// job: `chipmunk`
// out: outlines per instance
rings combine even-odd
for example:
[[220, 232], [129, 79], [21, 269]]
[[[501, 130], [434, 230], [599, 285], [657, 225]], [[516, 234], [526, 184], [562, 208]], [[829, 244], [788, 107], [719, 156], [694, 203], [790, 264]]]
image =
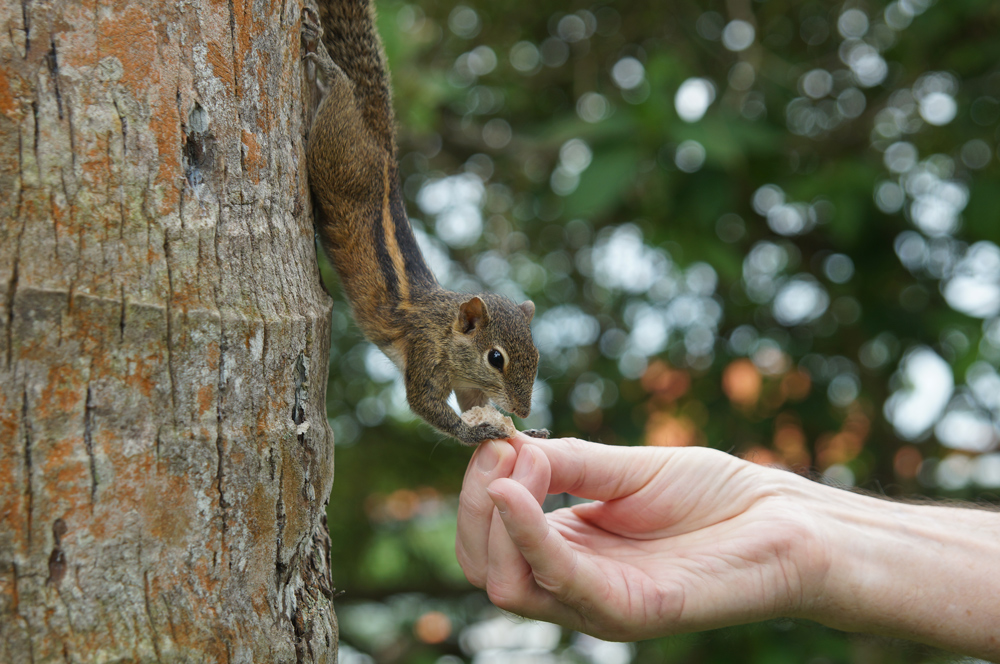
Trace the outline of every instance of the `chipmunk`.
[[374, 27], [374, 10], [368, 0], [319, 0], [318, 7], [307, 1], [302, 30], [308, 58], [316, 63], [327, 88], [316, 112], [307, 142], [307, 163], [319, 235], [336, 268], [358, 325], [366, 335], [402, 370], [410, 409], [437, 429], [469, 445], [509, 435], [489, 422], [470, 426], [446, 403], [453, 390], [463, 411], [490, 402], [523, 418], [529, 414], [533, 384], [539, 359], [529, 325], [536, 307], [530, 300], [519, 305], [497, 294], [456, 294], [441, 287], [423, 259], [405, 211], [398, 170], [390, 87], [381, 41]]

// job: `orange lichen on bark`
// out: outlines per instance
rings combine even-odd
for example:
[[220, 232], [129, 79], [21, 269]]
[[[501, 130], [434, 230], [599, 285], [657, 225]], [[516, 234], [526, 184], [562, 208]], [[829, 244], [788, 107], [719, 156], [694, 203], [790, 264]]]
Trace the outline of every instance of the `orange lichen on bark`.
[[22, 410], [19, 404], [10, 403], [4, 392], [0, 392], [0, 513], [3, 517], [4, 527], [17, 536], [24, 532], [26, 524], [26, 512], [24, 508], [24, 483], [23, 478], [24, 458], [15, 451], [18, 445], [23, 445], [23, 435], [20, 430], [19, 422]]
[[231, 54], [225, 52], [229, 46], [221, 44], [213, 40], [206, 42], [206, 60], [214, 75], [226, 86], [231, 86], [233, 79], [233, 63], [230, 57]]
[[87, 183], [95, 186], [101, 183], [108, 184], [113, 170], [108, 137], [104, 135], [95, 135], [92, 140], [91, 147], [80, 161], [80, 170]]
[[136, 506], [142, 518], [143, 530], [152, 539], [171, 547], [184, 547], [186, 539], [196, 519], [197, 509], [195, 494], [196, 488], [192, 486], [190, 478], [169, 473], [161, 473], [144, 478], [147, 483], [156, 486], [156, 491], [150, 491], [148, 485], [140, 494], [141, 498]]
[[142, 9], [140, 4], [123, 4], [117, 11], [108, 13], [98, 12], [101, 18], [99, 26], [99, 50], [95, 57], [102, 59], [111, 56], [118, 58], [122, 65], [121, 83], [132, 90], [145, 90], [160, 77], [157, 67], [157, 59], [149, 56], [157, 52], [157, 42], [152, 20], [147, 12]]
[[19, 123], [21, 118], [21, 110], [20, 105], [16, 103], [14, 94], [9, 76], [12, 72], [3, 67], [0, 67], [0, 112], [7, 116], [11, 120]]
[[198, 390], [198, 404], [199, 414], [203, 415], [212, 409], [213, 412], [216, 408], [216, 396], [218, 391], [216, 386], [212, 385], [203, 385]]
[[163, 354], [156, 354], [148, 356], [132, 356], [127, 362], [127, 368], [123, 377], [125, 386], [137, 392], [147, 399], [151, 398], [160, 384], [160, 376], [156, 371], [162, 369]]
[[261, 31], [253, 29], [255, 9], [250, 6], [249, 0], [232, 0], [232, 14], [235, 21], [237, 43], [234, 49], [234, 54], [237, 64], [237, 71], [241, 70], [244, 59], [244, 55], [251, 52], [251, 37]]
[[260, 145], [255, 136], [250, 131], [244, 130], [242, 133], [242, 142], [244, 157], [244, 163], [246, 167], [246, 175], [251, 178], [254, 182], [259, 182], [261, 173], [266, 164], [263, 157]]
[[83, 412], [80, 406], [85, 394], [86, 384], [86, 376], [77, 368], [64, 365], [53, 365], [48, 368], [47, 376], [41, 396], [37, 403], [32, 404], [35, 414], [42, 419], [49, 420], [71, 414], [75, 411]]

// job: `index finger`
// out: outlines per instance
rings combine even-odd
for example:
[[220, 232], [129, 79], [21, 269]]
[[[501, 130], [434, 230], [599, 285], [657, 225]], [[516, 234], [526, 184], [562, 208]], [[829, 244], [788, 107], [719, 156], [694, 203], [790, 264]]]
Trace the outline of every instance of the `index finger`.
[[550, 463], [552, 472], [548, 494], [567, 493], [583, 498], [606, 501], [632, 494], [646, 486], [663, 466], [667, 464], [675, 452], [673, 448], [657, 448], [613, 446], [589, 442], [573, 438], [557, 439], [536, 439], [519, 434], [509, 440], [518, 452], [524, 444], [535, 445], [544, 452]]

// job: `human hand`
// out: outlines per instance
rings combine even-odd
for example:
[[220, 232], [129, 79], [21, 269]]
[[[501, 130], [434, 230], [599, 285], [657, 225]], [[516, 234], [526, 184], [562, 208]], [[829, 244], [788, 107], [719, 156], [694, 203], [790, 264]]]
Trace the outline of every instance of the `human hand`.
[[[793, 475], [759, 466], [711, 449], [613, 447], [571, 439], [538, 440], [520, 436], [508, 443], [496, 441], [480, 445], [468, 467], [460, 499], [456, 553], [466, 576], [475, 585], [485, 589], [496, 606], [523, 616], [554, 622], [606, 639], [629, 640], [700, 630], [804, 612], [803, 597], [812, 597], [826, 570], [826, 550], [810, 517], [787, 496], [797, 491]], [[544, 514], [540, 506], [545, 494], [565, 492], [596, 501]]]

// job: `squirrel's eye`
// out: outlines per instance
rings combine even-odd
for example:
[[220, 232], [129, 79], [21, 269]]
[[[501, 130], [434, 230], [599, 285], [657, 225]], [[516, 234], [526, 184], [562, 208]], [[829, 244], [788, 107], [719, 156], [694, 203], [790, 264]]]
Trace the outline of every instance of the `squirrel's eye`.
[[491, 349], [488, 354], [487, 357], [489, 364], [498, 370], [502, 370], [504, 365], [504, 358], [502, 354], [496, 349]]

